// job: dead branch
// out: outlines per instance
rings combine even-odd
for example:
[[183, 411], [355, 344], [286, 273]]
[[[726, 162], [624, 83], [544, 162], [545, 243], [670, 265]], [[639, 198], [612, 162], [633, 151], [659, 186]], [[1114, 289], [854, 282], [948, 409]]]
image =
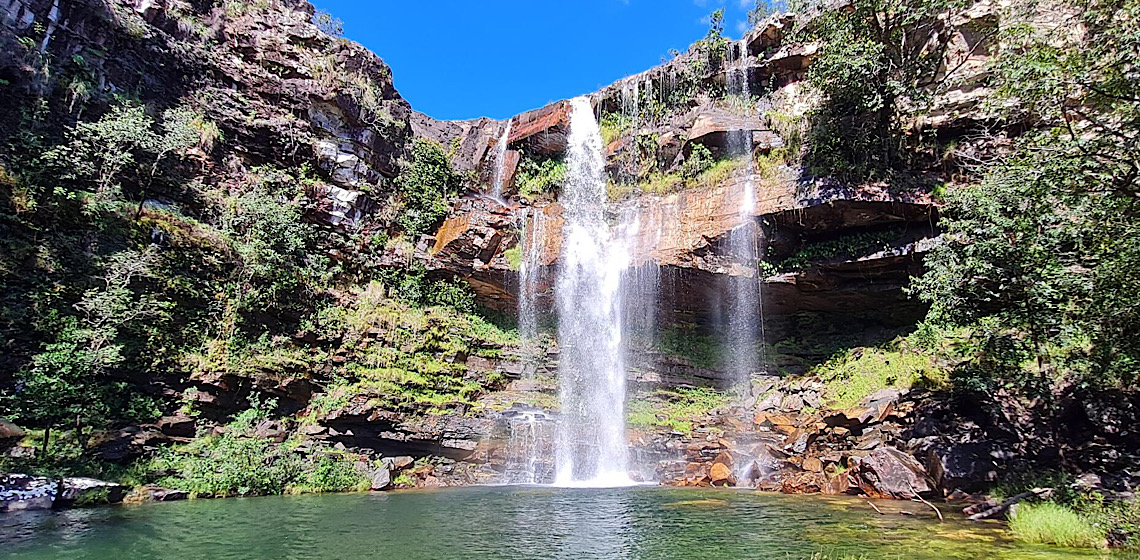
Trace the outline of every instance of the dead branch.
[[1051, 496], [1054, 490], [1051, 488], [1037, 488], [1009, 498], [1000, 504], [980, 512], [969, 516], [968, 519], [976, 521], [992, 518], [1006, 512], [1015, 504], [1029, 498], [1034, 498], [1045, 499]]

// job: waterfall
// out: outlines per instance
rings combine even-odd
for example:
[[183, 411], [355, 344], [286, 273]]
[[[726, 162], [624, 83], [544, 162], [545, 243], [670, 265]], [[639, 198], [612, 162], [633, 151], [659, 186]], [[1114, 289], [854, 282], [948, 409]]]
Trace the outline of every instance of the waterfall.
[[[753, 214], [755, 209], [755, 163], [752, 151], [752, 130], [745, 129], [730, 131], [728, 149], [730, 157], [747, 157], [747, 174], [738, 211], [742, 225], [729, 232], [728, 251], [743, 269], [739, 274], [731, 278], [732, 288], [730, 295], [729, 319], [730, 373], [739, 388], [745, 388], [751, 375], [761, 365], [758, 360], [757, 344], [763, 344], [762, 281], [759, 277], [758, 259], [763, 257], [757, 246], [759, 236]], [[742, 99], [750, 112], [752, 102], [748, 74], [747, 45], [742, 41], [733, 51], [738, 52], [737, 63], [726, 68], [726, 80], [729, 94]]]
[[496, 147], [496, 165], [493, 179], [492, 198], [501, 201], [503, 196], [506, 161], [506, 157], [513, 119], [507, 121], [507, 123]]
[[566, 181], [561, 196], [565, 219], [561, 262], [556, 280], [556, 298], [560, 352], [559, 365], [559, 388], [561, 412], [556, 443], [556, 486], [617, 486], [630, 484], [628, 473], [628, 454], [624, 423], [626, 372], [623, 353], [622, 302], [622, 276], [630, 261], [626, 236], [614, 237], [604, 215], [607, 195], [601, 134], [589, 98], [581, 97], [571, 101]]

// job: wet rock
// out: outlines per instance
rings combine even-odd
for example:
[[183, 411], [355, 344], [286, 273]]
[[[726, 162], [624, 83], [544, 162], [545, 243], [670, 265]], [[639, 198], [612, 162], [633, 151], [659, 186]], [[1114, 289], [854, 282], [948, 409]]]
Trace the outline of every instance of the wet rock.
[[873, 498], [910, 499], [932, 490], [925, 471], [922, 466], [915, 458], [904, 452], [890, 447], [882, 447], [872, 451], [864, 457], [853, 460], [854, 465], [851, 475], [855, 483], [864, 493]]
[[824, 468], [823, 462], [819, 458], [813, 457], [808, 457], [803, 460], [802, 467], [805, 470], [812, 472], [823, 472]]
[[947, 490], [960, 488], [969, 491], [979, 490], [998, 479], [998, 467], [994, 460], [994, 447], [992, 443], [983, 442], [963, 444], [944, 444], [931, 447], [927, 453], [927, 471], [936, 485]]
[[93, 434], [89, 441], [89, 446], [94, 448], [96, 456], [102, 459], [110, 461], [124, 461], [133, 460], [155, 451], [161, 446], [170, 442], [171, 438], [154, 427], [134, 426], [111, 432], [102, 432]]
[[379, 468], [373, 469], [372, 472], [368, 473], [368, 480], [372, 481], [372, 486], [369, 487], [375, 490], [385, 490], [392, 486], [392, 472], [382, 466]]
[[784, 399], [784, 394], [779, 391], [772, 391], [761, 399], [756, 406], [757, 412], [764, 412], [773, 411], [779, 408]]
[[713, 464], [709, 471], [708, 477], [712, 485], [717, 486], [734, 486], [736, 483], [731, 467], [723, 463], [718, 462]]
[[136, 488], [124, 497], [123, 502], [128, 503], [159, 502], [177, 501], [189, 499], [189, 493], [185, 491], [168, 489], [153, 485], [147, 485]]
[[56, 481], [41, 477], [34, 477], [22, 474], [2, 474], [0, 478], [0, 512], [45, 510], [51, 509], [58, 491], [58, 485]]
[[60, 482], [59, 490], [54, 507], [83, 507], [112, 504], [122, 502], [126, 494], [126, 488], [121, 485], [91, 478], [78, 477], [74, 478], [65, 478]]
[[800, 394], [790, 394], [785, 396], [780, 405], [780, 409], [785, 412], [798, 412], [804, 408], [804, 401]]
[[402, 470], [414, 464], [414, 458], [407, 456], [402, 456], [400, 457], [385, 457], [382, 461], [385, 467], [390, 470]]

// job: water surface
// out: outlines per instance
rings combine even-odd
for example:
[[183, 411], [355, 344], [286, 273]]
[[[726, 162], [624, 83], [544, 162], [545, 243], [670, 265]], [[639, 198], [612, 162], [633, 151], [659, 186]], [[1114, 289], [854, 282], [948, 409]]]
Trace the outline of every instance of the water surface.
[[[371, 559], [425, 560], [448, 559], [542, 560], [643, 559], [801, 559], [820, 553], [878, 559], [978, 559], [1042, 560], [1107, 557], [1095, 552], [1011, 543], [1000, 524], [951, 519], [941, 524], [920, 503], [877, 502], [886, 515], [877, 515], [863, 499], [767, 495], [749, 491], [673, 489], [648, 487], [617, 489], [559, 489], [536, 487], [482, 487], [434, 491], [193, 501], [0, 516], [0, 558], [111, 560], [194, 560]], [[899, 515], [900, 508], [915, 515]]]

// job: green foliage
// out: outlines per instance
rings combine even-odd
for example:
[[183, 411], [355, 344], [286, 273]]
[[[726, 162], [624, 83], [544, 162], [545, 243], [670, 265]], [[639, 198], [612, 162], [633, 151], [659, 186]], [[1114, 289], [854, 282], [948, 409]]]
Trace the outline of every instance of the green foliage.
[[560, 189], [566, 179], [566, 166], [564, 160], [551, 158], [537, 159], [524, 155], [518, 166], [515, 182], [521, 195], [528, 198], [547, 193], [553, 193]]
[[721, 8], [711, 13], [707, 18], [709, 28], [705, 37], [692, 45], [691, 50], [701, 53], [706, 61], [719, 64], [724, 59], [728, 49], [729, 41], [723, 34], [725, 10]]
[[631, 399], [627, 413], [627, 421], [631, 426], [644, 429], [662, 428], [687, 434], [691, 434], [694, 423], [698, 422], [717, 409], [726, 405], [731, 399], [730, 395], [706, 388], [680, 388], [670, 391], [658, 391], [648, 396]]
[[325, 34], [335, 37], [342, 37], [344, 32], [342, 20], [323, 10], [317, 10], [313, 16], [313, 23]]
[[1064, 506], [1051, 502], [1036, 504], [1019, 504], [1016, 513], [1010, 520], [1010, 529], [1018, 540], [1036, 544], [1051, 544], [1075, 548], [1103, 548], [1105, 544], [1105, 531], [1097, 527], [1087, 518]]
[[[822, 42], [821, 51], [813, 58], [807, 80], [823, 94], [823, 102], [809, 117], [812, 124], [804, 163], [813, 173], [853, 181], [891, 178], [911, 164], [921, 136], [904, 134], [905, 115], [917, 113], [930, 103], [931, 95], [948, 76], [940, 75], [948, 34], [940, 33], [944, 18], [964, 4], [958, 0], [855, 0], [851, 10], [825, 10], [795, 32], [797, 40]], [[915, 37], [932, 38], [931, 43], [915, 41]]]
[[447, 199], [455, 194], [458, 188], [459, 178], [453, 171], [444, 149], [437, 143], [424, 139], [417, 139], [412, 148], [412, 156], [410, 162], [405, 164], [401, 174], [397, 180], [397, 186], [404, 202], [403, 212], [399, 219], [400, 226], [408, 233], [415, 235], [431, 232], [447, 214], [448, 208]]
[[795, 254], [780, 262], [773, 265], [769, 272], [788, 272], [802, 270], [817, 262], [827, 261], [841, 257], [848, 258], [856, 258], [873, 252], [889, 250], [892, 242], [900, 236], [900, 232], [893, 230], [874, 232], [862, 232], [843, 236], [836, 239], [807, 243]]
[[16, 374], [18, 389], [13, 396], [18, 419], [49, 427], [74, 422], [98, 422], [107, 418], [136, 419], [135, 413], [141, 413], [144, 420], [153, 415], [152, 407], [130, 394], [129, 385], [116, 379], [115, 372], [124, 362], [125, 331], [143, 321], [152, 320], [162, 315], [170, 305], [132, 290], [133, 284], [149, 275], [155, 259], [153, 250], [143, 253], [125, 251], [112, 255], [106, 262], [100, 286], [89, 289], [75, 306], [78, 316], [65, 316], [52, 312], [43, 326], [55, 338], [39, 353], [32, 357], [30, 365]]
[[659, 330], [656, 340], [656, 345], [659, 350], [673, 357], [682, 359], [693, 366], [709, 369], [715, 369], [720, 367], [723, 357], [724, 349], [719, 338], [710, 334], [699, 332], [695, 326], [678, 325], [663, 328]]
[[367, 489], [368, 481], [345, 456], [321, 449], [304, 454], [296, 450], [297, 441], [277, 445], [270, 439], [257, 437], [249, 433], [259, 423], [269, 418], [267, 411], [275, 405], [271, 402], [259, 408], [255, 402], [254, 407], [238, 415], [225, 429], [224, 434], [201, 436], [187, 445], [166, 448], [144, 468], [151, 473], [170, 473], [159, 476], [152, 481], [165, 487], [186, 490], [196, 496], [216, 497], [270, 495], [289, 493], [334, 492]]
[[504, 251], [504, 256], [507, 260], [510, 266], [511, 270], [516, 272], [520, 270], [523, 259], [522, 249], [521, 245], [516, 245]]
[[608, 146], [619, 139], [631, 129], [633, 124], [630, 119], [620, 112], [606, 112], [601, 116], [599, 125], [604, 144]]
[[237, 311], [256, 310], [300, 310], [315, 296], [313, 289], [326, 281], [330, 272], [328, 259], [313, 249], [317, 241], [318, 229], [303, 221], [304, 199], [296, 190], [295, 177], [271, 169], [260, 169], [251, 190], [238, 195], [225, 197], [217, 223], [239, 258], [239, 265], [234, 271], [235, 283], [231, 288], [238, 300]]
[[1087, 32], [1082, 38], [1060, 29], [1013, 26], [1003, 38], [1011, 44], [995, 62], [996, 106], [1017, 108], [1051, 128], [1023, 138], [1014, 153], [993, 165], [980, 184], [948, 192], [944, 244], [930, 255], [927, 272], [913, 291], [933, 304], [932, 318], [948, 324], [980, 326], [1004, 357], [971, 366], [985, 378], [1020, 381], [1026, 371], [1019, 363], [1030, 355], [1041, 386], [1048, 385], [1054, 369], [1063, 368], [1072, 378], [1109, 385], [1134, 383], [1140, 358], [1140, 282], [1132, 272], [1140, 263], [1138, 207], [1140, 152], [1133, 135], [1140, 126], [1140, 75], [1121, 70], [1140, 54], [1140, 44], [1135, 39], [1139, 30], [1140, 1], [1073, 1], [1072, 8]]
[[811, 373], [819, 377], [826, 386], [826, 405], [836, 409], [846, 409], [857, 405], [868, 396], [884, 388], [897, 388], [903, 391], [912, 387], [939, 388], [948, 383], [947, 372], [934, 363], [930, 355], [907, 348], [903, 345], [896, 344], [886, 348], [858, 348], [844, 353], [813, 369]]
[[[495, 358], [503, 346], [518, 344], [517, 332], [500, 328], [481, 316], [458, 310], [452, 304], [418, 307], [405, 300], [387, 298], [382, 284], [374, 282], [359, 292], [340, 322], [340, 334], [348, 346], [355, 347], [363, 340], [368, 339], [367, 349], [356, 351], [353, 359], [338, 374], [338, 378], [312, 403], [311, 412], [321, 417], [346, 405], [353, 396], [364, 396], [376, 404], [411, 413], [440, 413], [453, 408], [474, 406], [476, 398], [488, 390], [500, 387], [504, 381], [500, 374], [470, 372], [464, 363], [468, 354]], [[466, 290], [465, 283], [456, 280], [437, 284]], [[464, 294], [460, 301], [471, 301]]]
[[1005, 363], [1012, 365], [992, 374], [1000, 378], [1019, 377], [1018, 357], [1027, 354], [1036, 360], [1035, 372], [1045, 381], [1050, 366], [1062, 366], [1074, 372], [1087, 371], [1092, 381], [1110, 383], [1135, 380], [1136, 364], [1140, 362], [1140, 291], [1135, 276], [1119, 272], [1140, 265], [1135, 199], [1102, 189], [1101, 168], [1068, 139], [1051, 137], [1028, 145], [990, 171], [981, 183], [953, 190], [947, 195], [944, 242], [927, 257], [927, 273], [913, 284], [912, 292], [932, 304], [931, 319], [952, 325], [994, 325], [1004, 329]]
[[681, 166], [680, 172], [681, 176], [687, 179], [694, 179], [712, 167], [715, 161], [711, 152], [704, 144], [697, 143], [693, 145], [689, 154], [685, 159]]

